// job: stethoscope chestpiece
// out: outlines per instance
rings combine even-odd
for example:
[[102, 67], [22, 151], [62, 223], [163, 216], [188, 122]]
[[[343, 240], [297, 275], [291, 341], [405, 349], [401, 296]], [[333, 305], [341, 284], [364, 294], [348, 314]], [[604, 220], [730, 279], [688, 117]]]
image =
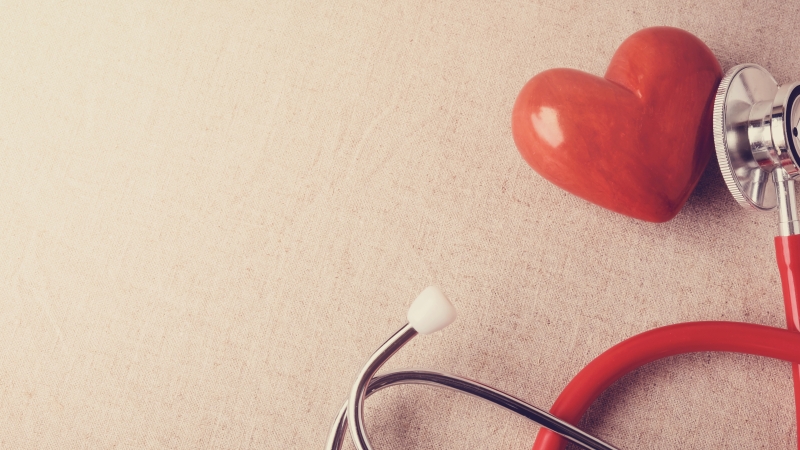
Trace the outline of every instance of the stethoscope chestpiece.
[[800, 118], [800, 82], [780, 86], [764, 68], [754, 64], [741, 64], [730, 69], [720, 83], [714, 103], [713, 125], [715, 146], [720, 168], [729, 190], [740, 205], [754, 210], [767, 211], [778, 207], [780, 216], [780, 235], [800, 234], [800, 223], [797, 219], [793, 178], [800, 176], [800, 163], [798, 129]]

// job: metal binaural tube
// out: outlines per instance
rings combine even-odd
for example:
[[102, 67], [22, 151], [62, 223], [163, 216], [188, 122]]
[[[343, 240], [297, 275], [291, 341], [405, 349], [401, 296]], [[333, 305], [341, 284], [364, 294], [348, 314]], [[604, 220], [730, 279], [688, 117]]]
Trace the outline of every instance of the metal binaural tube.
[[384, 343], [370, 358], [360, 372], [351, 390], [347, 405], [348, 427], [354, 443], [358, 450], [372, 450], [365, 431], [363, 413], [364, 401], [369, 384], [375, 374], [385, 362], [405, 344], [418, 333], [410, 324], [406, 324]]
[[[471, 380], [440, 372], [421, 370], [406, 370], [390, 373], [376, 377], [371, 381], [365, 393], [366, 398], [378, 391], [388, 387], [405, 384], [420, 384], [447, 388], [476, 397], [507, 409], [559, 434], [584, 448], [591, 450], [616, 450], [616, 448], [564, 421], [540, 409], [514, 397], [492, 388]], [[326, 443], [325, 450], [340, 450], [344, 440], [345, 432], [348, 428], [347, 411], [348, 404], [346, 403], [339, 411]]]
[[373, 379], [376, 373], [391, 356], [418, 334], [429, 334], [442, 329], [454, 321], [456, 317], [456, 312], [452, 305], [438, 288], [430, 285], [414, 301], [409, 309], [407, 316], [409, 322], [401, 328], [373, 353], [359, 373], [351, 390], [347, 401], [338, 414], [326, 443], [326, 450], [340, 450], [346, 431], [349, 431], [355, 446], [358, 450], [372, 450], [364, 425], [363, 411], [365, 398], [380, 389], [397, 384], [424, 384], [445, 387], [484, 399], [525, 417], [590, 450], [615, 450], [615, 448], [548, 413], [500, 391], [470, 380], [438, 372], [414, 370], [390, 373]]

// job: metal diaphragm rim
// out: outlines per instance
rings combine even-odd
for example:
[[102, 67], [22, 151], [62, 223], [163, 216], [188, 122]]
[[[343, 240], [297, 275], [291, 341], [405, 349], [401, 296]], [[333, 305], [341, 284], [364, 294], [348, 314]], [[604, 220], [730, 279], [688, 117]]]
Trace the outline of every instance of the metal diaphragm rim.
[[760, 167], [752, 153], [747, 133], [749, 114], [754, 104], [766, 101], [773, 101], [779, 85], [766, 69], [754, 64], [741, 64], [730, 69], [720, 83], [714, 102], [713, 121], [714, 141], [718, 162], [727, 186], [736, 201], [745, 208], [763, 211], [773, 210], [776, 206], [777, 201], [770, 170]]

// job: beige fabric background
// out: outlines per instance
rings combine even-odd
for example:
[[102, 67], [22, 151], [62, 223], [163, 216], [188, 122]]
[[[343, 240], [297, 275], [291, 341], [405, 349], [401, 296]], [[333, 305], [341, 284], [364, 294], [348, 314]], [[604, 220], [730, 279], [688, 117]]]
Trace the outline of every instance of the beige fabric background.
[[[0, 444], [0, 448], [140, 448], [321, 449], [331, 422], [364, 359], [404, 321], [405, 308], [427, 284], [440, 284], [460, 311], [459, 321], [443, 332], [417, 339], [397, 356], [390, 367], [429, 367], [477, 379], [547, 408], [571, 377], [601, 351], [638, 332], [681, 321], [722, 319], [785, 325], [772, 245], [776, 217], [744, 212], [731, 200], [713, 161], [682, 214], [667, 224], [642, 223], [587, 204], [540, 179], [518, 156], [510, 135], [510, 111], [517, 92], [530, 77], [546, 68], [568, 66], [600, 75], [620, 41], [640, 28], [662, 24], [685, 28], [705, 40], [726, 69], [742, 61], [765, 65], [781, 83], [800, 79], [800, 45], [794, 28], [800, 9], [795, 2], [592, 2], [587, 0], [394, 2], [328, 0], [247, 2], [0, 2]], [[623, 448], [793, 448], [796, 437], [789, 364], [741, 355], [695, 354], [654, 363], [625, 378], [602, 397], [582, 425]], [[475, 400], [421, 386], [382, 392], [368, 403], [368, 425], [378, 449], [530, 448], [538, 427]]]

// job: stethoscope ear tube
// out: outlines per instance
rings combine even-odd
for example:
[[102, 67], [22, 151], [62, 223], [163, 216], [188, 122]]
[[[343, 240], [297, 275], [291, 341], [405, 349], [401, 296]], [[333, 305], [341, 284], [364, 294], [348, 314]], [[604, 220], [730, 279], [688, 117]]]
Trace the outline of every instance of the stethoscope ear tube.
[[[536, 423], [562, 436], [580, 446], [592, 450], [612, 450], [616, 448], [560, 419], [540, 409], [514, 397], [475, 381], [453, 375], [440, 372], [425, 370], [404, 370], [389, 373], [375, 377], [369, 385], [365, 395], [366, 399], [377, 391], [394, 386], [408, 384], [416, 384], [447, 388], [485, 400], [527, 418]], [[325, 450], [340, 450], [344, 440], [345, 433], [348, 427], [347, 414], [347, 403], [339, 411], [329, 435]]]
[[567, 439], [590, 450], [617, 450], [611, 446], [568, 423], [544, 411], [507, 394], [474, 381], [440, 372], [416, 370], [409, 370], [387, 374], [373, 379], [376, 373], [391, 356], [418, 334], [429, 334], [440, 330], [451, 324], [456, 318], [456, 310], [443, 293], [435, 285], [427, 288], [414, 300], [407, 314], [408, 323], [401, 328], [373, 353], [359, 373], [352, 387], [347, 401], [340, 411], [329, 434], [325, 450], [340, 450], [347, 429], [357, 450], [373, 450], [365, 430], [363, 412], [364, 402], [367, 397], [378, 390], [397, 384], [424, 384], [448, 388], [474, 396], [488, 401], [525, 417], [563, 436]]

